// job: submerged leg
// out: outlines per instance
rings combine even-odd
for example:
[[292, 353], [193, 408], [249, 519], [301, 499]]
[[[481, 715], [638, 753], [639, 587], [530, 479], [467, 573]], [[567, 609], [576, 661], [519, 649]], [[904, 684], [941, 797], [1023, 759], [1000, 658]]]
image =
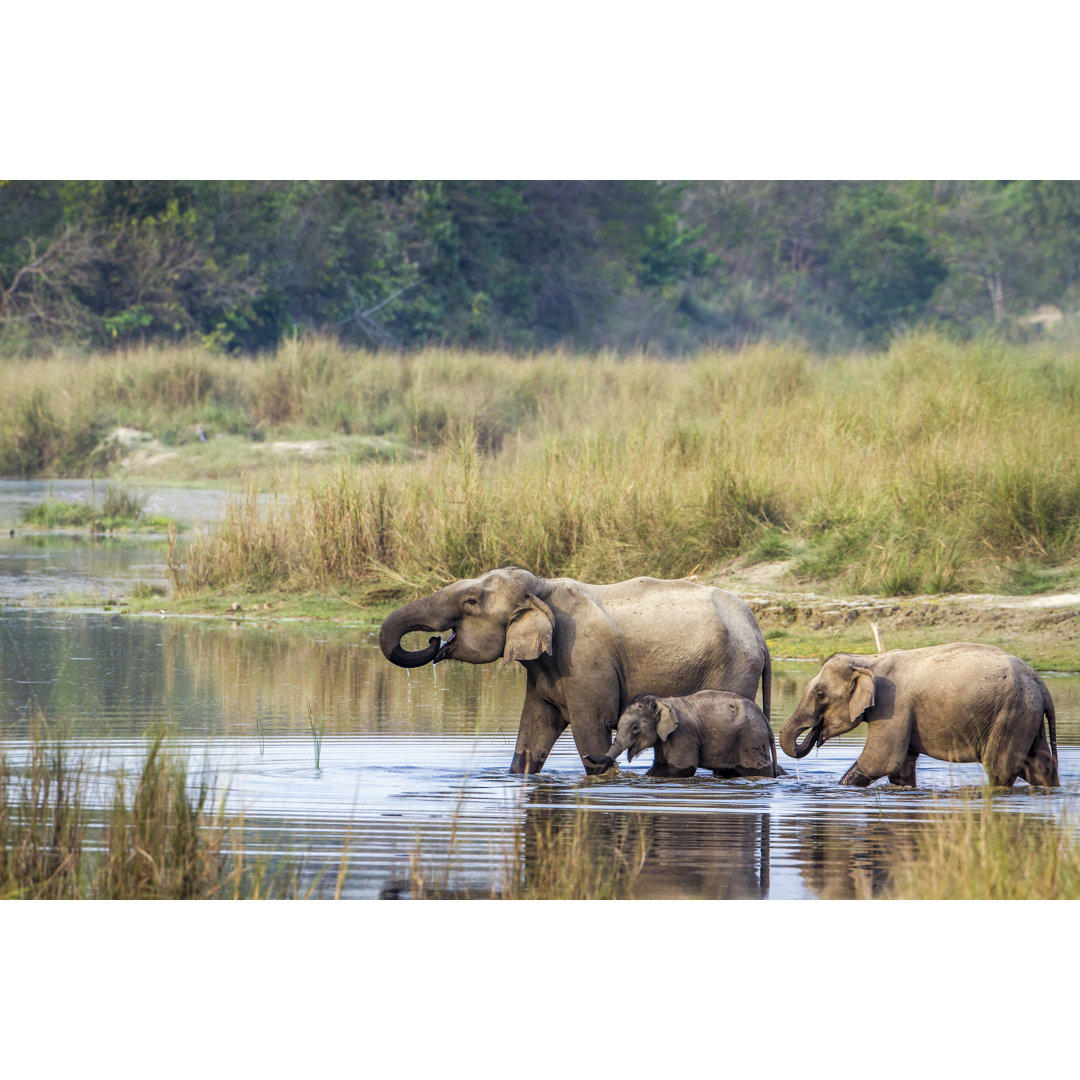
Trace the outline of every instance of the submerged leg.
[[902, 765], [888, 775], [889, 783], [898, 786], [916, 787], [916, 765], [918, 754], [909, 753]]
[[873, 783], [878, 777], [868, 775], [859, 770], [858, 761], [849, 768], [839, 782], [841, 785], [850, 786], [866, 787]]
[[608, 765], [596, 765], [585, 759], [587, 754], [595, 759], [607, 755], [612, 745], [612, 728], [607, 717], [587, 717], [579, 719], [575, 716], [574, 722], [571, 726], [571, 731], [586, 774], [597, 775], [607, 770]]
[[515, 750], [509, 770], [511, 774], [529, 774], [539, 772], [556, 740], [566, 727], [566, 722], [553, 705], [527, 693], [520, 720], [519, 729]]
[[655, 763], [648, 771], [645, 775], [652, 776], [675, 778], [680, 778], [689, 777], [695, 775], [697, 768], [693, 766], [682, 768], [669, 765], [665, 762]]
[[1060, 786], [1057, 764], [1054, 759], [1050, 746], [1040, 727], [1040, 732], [1021, 767], [1020, 775], [1028, 783], [1034, 786]]

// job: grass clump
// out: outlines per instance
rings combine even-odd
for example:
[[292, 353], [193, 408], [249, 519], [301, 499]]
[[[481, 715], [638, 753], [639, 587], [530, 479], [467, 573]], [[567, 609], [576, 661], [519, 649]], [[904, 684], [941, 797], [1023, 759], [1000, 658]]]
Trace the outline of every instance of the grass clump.
[[29, 508], [23, 516], [23, 524], [46, 529], [87, 529], [93, 532], [111, 532], [119, 530], [167, 530], [172, 522], [166, 516], [145, 514], [143, 498], [132, 492], [109, 486], [103, 505], [98, 507], [83, 501], [47, 499]]
[[645, 831], [636, 815], [625, 821], [614, 836], [594, 824], [594, 818], [579, 804], [571, 814], [553, 806], [539, 818], [530, 815], [523, 830], [515, 829], [512, 840], [496, 857], [496, 875], [488, 892], [480, 893], [470, 888], [456, 889], [450, 884], [454, 867], [460, 808], [454, 814], [449, 841], [449, 858], [440, 869], [428, 866], [418, 844], [410, 860], [408, 891], [412, 899], [592, 900], [633, 898], [650, 848]]
[[[738, 555], [754, 561], [793, 559], [793, 580], [826, 583], [848, 592], [897, 595], [1010, 588], [1008, 566], [1024, 563], [1048, 570], [1080, 559], [1080, 426], [1076, 400], [1055, 390], [1080, 370], [1080, 355], [979, 343], [962, 346], [926, 335], [901, 339], [882, 355], [815, 359], [789, 347], [761, 345], [674, 362], [640, 358], [544, 356], [527, 361], [443, 353], [397, 367], [397, 382], [381, 374], [380, 408], [413, 406], [412, 437], [428, 449], [417, 460], [347, 467], [297, 489], [272, 513], [258, 513], [253, 500], [240, 500], [214, 536], [193, 545], [184, 587], [195, 590], [279, 580], [292, 590], [346, 587], [370, 599], [395, 599], [512, 561], [544, 574], [610, 581], [641, 574], [674, 577], [707, 571]], [[524, 393], [530, 407], [500, 413], [508, 427], [498, 440], [446, 385], [452, 374], [469, 387], [480, 372], [495, 387], [482, 401]], [[449, 410], [436, 435], [416, 395], [430, 383], [439, 387], [435, 402]]]
[[571, 817], [548, 815], [527, 829], [522, 846], [525, 857], [522, 870], [518, 858], [505, 865], [500, 896], [505, 899], [634, 899], [636, 884], [644, 866], [648, 852], [647, 840], [639, 822], [630, 820], [613, 843], [606, 837], [596, 838], [590, 815], [579, 806]]
[[0, 899], [187, 899], [289, 897], [302, 896], [297, 865], [287, 858], [272, 866], [266, 862], [245, 862], [240, 837], [244, 824], [210, 807], [211, 782], [204, 777], [193, 789], [183, 761], [168, 756], [160, 736], [151, 741], [133, 787], [125, 775], [117, 775], [111, 807], [101, 810], [87, 804], [89, 769], [86, 760], [72, 760], [60, 741], [33, 740], [27, 763], [18, 766], [0, 754]]
[[182, 572], [185, 590], [263, 588], [272, 580], [293, 591], [344, 588], [389, 600], [513, 561], [542, 573], [605, 581], [641, 574], [679, 576], [707, 571], [734, 557], [793, 562], [792, 578], [851, 592], [905, 594], [1013, 589], [1013, 565], [1049, 573], [1080, 559], [1080, 348], [1009, 345], [990, 340], [960, 344], [923, 332], [897, 339], [882, 353], [816, 358], [795, 346], [764, 343], [672, 361], [637, 355], [545, 353], [529, 357], [437, 349], [407, 355], [369, 354], [318, 339], [285, 343], [271, 356], [243, 361], [190, 349], [136, 350], [118, 357], [0, 365], [0, 472], [25, 476], [57, 469], [75, 448], [122, 422], [179, 441], [201, 424], [214, 436], [216, 417], [251, 445], [330, 434], [357, 452], [342, 464], [312, 468], [267, 511], [242, 495], [210, 540], [196, 543]]
[[951, 809], [920, 832], [911, 849], [892, 868], [890, 897], [904, 899], [973, 900], [985, 899], [1012, 900], [1077, 899], [1080, 895], [1080, 841], [1058, 821], [1039, 818], [1027, 813], [1012, 813], [995, 806], [992, 793], [987, 792], [958, 810]]

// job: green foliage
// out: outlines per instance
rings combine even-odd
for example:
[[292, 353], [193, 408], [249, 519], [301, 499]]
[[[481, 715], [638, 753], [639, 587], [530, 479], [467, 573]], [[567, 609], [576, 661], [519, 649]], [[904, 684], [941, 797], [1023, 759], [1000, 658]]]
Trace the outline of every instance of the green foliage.
[[1080, 847], [1068, 819], [1061, 816], [1047, 798], [1044, 816], [1016, 812], [998, 802], [990, 788], [977, 796], [966, 796], [958, 808], [948, 807], [948, 813], [933, 812], [912, 843], [893, 852], [889, 897], [896, 899], [974, 900], [1050, 900], [1075, 898], [1080, 888]]
[[270, 897], [295, 898], [302, 895], [297, 859], [286, 855], [272, 863], [243, 851], [243, 817], [228, 817], [211, 806], [210, 794], [218, 778], [203, 775], [194, 783], [182, 757], [169, 754], [160, 735], [150, 740], [136, 777], [117, 774], [111, 806], [98, 808], [95, 797], [94, 763], [73, 756], [61, 742], [34, 737], [29, 745], [28, 760], [16, 762], [0, 752], [0, 899], [232, 899]]
[[802, 339], [820, 350], [884, 344], [895, 328], [926, 320], [966, 338], [992, 327], [999, 335], [1025, 338], [1050, 331], [1021, 319], [1040, 305], [1053, 304], [1067, 317], [1080, 309], [1080, 184], [1068, 181], [742, 182], [564, 181], [11, 181], [0, 185], [0, 348], [23, 354], [58, 344], [114, 348], [141, 342], [196, 341], [211, 350], [257, 352], [303, 331], [320, 331], [364, 347], [412, 348], [443, 343], [526, 350], [563, 343], [578, 348], [649, 346], [671, 352], [765, 337]]
[[166, 517], [144, 514], [142, 497], [132, 492], [109, 486], [103, 504], [100, 508], [86, 502], [47, 499], [29, 508], [23, 516], [23, 524], [48, 529], [88, 529], [94, 532], [111, 532], [118, 529], [167, 529], [172, 522]]
[[932, 252], [927, 237], [908, 221], [896, 196], [879, 184], [842, 190], [829, 223], [829, 271], [839, 282], [838, 305], [850, 324], [879, 338], [891, 327], [920, 315], [937, 287], [949, 274], [942, 258]]

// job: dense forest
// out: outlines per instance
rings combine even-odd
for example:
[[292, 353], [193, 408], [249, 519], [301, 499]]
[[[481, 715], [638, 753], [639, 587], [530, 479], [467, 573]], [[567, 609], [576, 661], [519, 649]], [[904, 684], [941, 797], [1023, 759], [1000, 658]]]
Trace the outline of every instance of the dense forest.
[[693, 181], [10, 181], [0, 182], [0, 352], [8, 356], [40, 354], [58, 346], [97, 348], [193, 340], [226, 352], [270, 350], [284, 337], [315, 330], [357, 345], [408, 349], [435, 343], [526, 351], [551, 346], [684, 352], [708, 344], [733, 345], [764, 338], [796, 339], [820, 351], [881, 346], [897, 331], [924, 324], [957, 339], [995, 332], [1011, 339], [1074, 333], [1072, 315], [1080, 309], [1080, 183], [1067, 181]]

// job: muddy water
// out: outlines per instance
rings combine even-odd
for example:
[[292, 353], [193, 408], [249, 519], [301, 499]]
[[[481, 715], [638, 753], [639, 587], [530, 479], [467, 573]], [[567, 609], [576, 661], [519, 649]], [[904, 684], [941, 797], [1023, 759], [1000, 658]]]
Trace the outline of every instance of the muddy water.
[[[647, 853], [635, 894], [650, 897], [808, 898], [874, 896], [886, 882], [889, 852], [923, 823], [958, 806], [958, 794], [982, 784], [982, 768], [920, 759], [918, 790], [839, 789], [835, 782], [859, 753], [865, 726], [797, 763], [780, 756], [789, 774], [777, 780], [659, 780], [645, 777], [649, 754], [610, 779], [585, 779], [568, 733], [559, 740], [542, 774], [528, 779], [508, 776], [525, 678], [518, 665], [473, 666], [450, 663], [407, 672], [387, 664], [376, 647], [375, 628], [141, 617], [8, 606], [0, 608], [0, 737], [10, 759], [24, 753], [36, 717], [97, 763], [103, 775], [140, 761], [150, 732], [163, 728], [174, 751], [187, 755], [193, 774], [213, 777], [230, 810], [245, 814], [252, 852], [303, 851], [306, 870], [332, 889], [348, 839], [344, 895], [364, 898], [410, 895], [418, 873], [430, 889], [451, 894], [492, 895], [512, 876], [534, 874], [528, 838], [536, 824], [569, 829], [585, 815], [594, 851], [609, 851], [629, 827], [644, 838]], [[998, 803], [1019, 813], [1054, 814], [1080, 791], [1080, 678], [1046, 676], [1057, 706], [1063, 787], [1051, 797], [1019, 784]], [[778, 662], [773, 675], [776, 727], [790, 713], [813, 666]], [[317, 768], [311, 722], [324, 731]]]

